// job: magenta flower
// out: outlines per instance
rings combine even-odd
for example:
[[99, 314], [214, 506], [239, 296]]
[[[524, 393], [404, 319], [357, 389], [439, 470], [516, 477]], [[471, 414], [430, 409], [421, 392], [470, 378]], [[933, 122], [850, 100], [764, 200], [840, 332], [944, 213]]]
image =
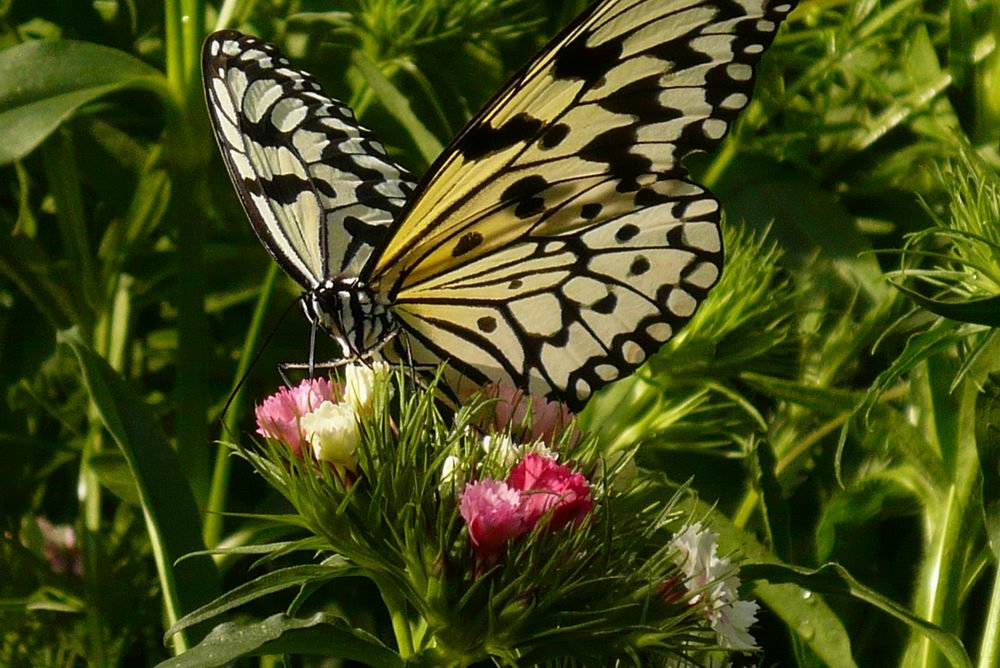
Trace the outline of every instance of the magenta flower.
[[336, 392], [334, 386], [325, 378], [304, 379], [299, 385], [291, 389], [284, 387], [266, 399], [257, 406], [255, 412], [258, 428], [257, 433], [264, 437], [280, 441], [291, 448], [296, 456], [300, 456], [304, 439], [299, 419], [309, 414], [327, 400], [336, 400]]
[[[497, 399], [494, 408], [494, 426], [497, 431], [514, 430], [518, 441], [533, 442], [539, 439], [550, 446], [562, 431], [569, 426], [573, 418], [573, 414], [566, 405], [556, 401], [550, 401], [539, 395], [529, 395], [507, 383], [490, 384], [484, 391], [484, 396]], [[530, 408], [531, 422], [529, 428], [524, 433], [518, 433]]]
[[526, 529], [521, 505], [522, 501], [521, 495], [503, 482], [489, 479], [467, 484], [460, 500], [460, 513], [466, 522], [473, 551], [479, 559], [489, 560], [498, 556], [508, 541], [523, 534]]
[[550, 513], [548, 529], [557, 530], [571, 523], [578, 525], [593, 507], [588, 481], [582, 474], [573, 472], [570, 468], [551, 459], [534, 453], [528, 453], [515, 465], [507, 479], [508, 486], [521, 492], [521, 510], [527, 527], [533, 527], [546, 513]]

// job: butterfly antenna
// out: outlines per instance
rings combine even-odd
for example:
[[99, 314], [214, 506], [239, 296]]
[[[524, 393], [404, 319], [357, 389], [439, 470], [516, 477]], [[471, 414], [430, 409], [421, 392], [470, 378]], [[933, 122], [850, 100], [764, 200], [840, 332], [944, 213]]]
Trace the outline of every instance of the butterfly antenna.
[[225, 421], [225, 417], [233, 402], [247, 380], [252, 371], [273, 339], [281, 325], [293, 307], [301, 301], [303, 295], [300, 295], [285, 308], [277, 322], [267, 335], [253, 356], [249, 364], [230, 394], [219, 416], [219, 421], [229, 437], [235, 438], [235, 435], [231, 433]]

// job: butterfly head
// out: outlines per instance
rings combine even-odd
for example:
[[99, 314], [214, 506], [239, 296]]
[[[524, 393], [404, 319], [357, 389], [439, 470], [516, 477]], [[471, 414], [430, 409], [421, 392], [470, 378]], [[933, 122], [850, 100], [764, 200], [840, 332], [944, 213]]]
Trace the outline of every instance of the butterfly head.
[[397, 328], [387, 307], [370, 289], [356, 278], [352, 278], [329, 279], [307, 293], [303, 299], [303, 306], [307, 318], [328, 333], [341, 347], [345, 354], [351, 357], [357, 357], [379, 347]]

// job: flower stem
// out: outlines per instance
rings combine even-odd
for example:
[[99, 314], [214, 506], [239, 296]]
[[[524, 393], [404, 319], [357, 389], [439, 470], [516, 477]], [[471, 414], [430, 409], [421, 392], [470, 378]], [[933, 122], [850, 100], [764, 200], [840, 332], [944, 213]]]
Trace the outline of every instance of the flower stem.
[[397, 644], [397, 648], [401, 658], [406, 659], [414, 656], [415, 651], [410, 623], [406, 614], [407, 604], [405, 599], [389, 579], [383, 575], [379, 574], [372, 577], [388, 610]]
[[988, 613], [982, 635], [979, 656], [977, 664], [978, 668], [989, 668], [1000, 664], [1000, 568], [994, 572], [994, 580], [990, 600]]

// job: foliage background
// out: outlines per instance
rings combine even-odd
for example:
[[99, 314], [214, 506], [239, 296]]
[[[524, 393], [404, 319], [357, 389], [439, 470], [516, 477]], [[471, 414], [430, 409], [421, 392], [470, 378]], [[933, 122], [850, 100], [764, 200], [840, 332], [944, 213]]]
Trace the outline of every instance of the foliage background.
[[[206, 124], [197, 65], [201, 39], [211, 28], [235, 27], [272, 41], [354, 108], [401, 162], [418, 174], [521, 61], [586, 6], [583, 1], [471, 0], [227, 0], [219, 4], [194, 0], [5, 1], [0, 4], [0, 442], [0, 663], [42, 665], [157, 663], [184, 645], [162, 646], [162, 630], [182, 614], [249, 577], [246, 558], [172, 560], [203, 545], [240, 545], [268, 538], [266, 526], [225, 512], [261, 512], [282, 507], [245, 465], [235, 464], [213, 440], [249, 428], [248, 408], [277, 384], [276, 363], [302, 359], [309, 335], [301, 316], [281, 317], [298, 292], [261, 251], [234, 196]], [[911, 625], [885, 614], [889, 600], [959, 638], [979, 666], [996, 666], [1000, 652], [1000, 588], [996, 585], [997, 399], [988, 375], [999, 366], [994, 331], [1000, 288], [1000, 181], [997, 177], [1000, 94], [994, 3], [979, 0], [805, 0], [783, 28], [761, 69], [755, 99], [721, 149], [688, 165], [725, 204], [729, 257], [724, 280], [690, 326], [637, 374], [600, 395], [582, 416], [609, 452], [639, 446], [638, 464], [680, 482], [691, 477], [702, 501], [719, 509], [718, 527], [731, 547], [757, 561], [811, 567], [838, 561], [857, 579], [780, 585], [757, 580], [752, 591], [767, 607], [757, 631], [766, 665], [945, 665], [948, 661]], [[52, 572], [34, 527], [36, 515], [76, 526], [85, 576]], [[379, 634], [387, 622], [364, 583], [347, 581], [334, 598], [355, 625]], [[224, 418], [220, 411], [266, 338], [264, 352]]]

